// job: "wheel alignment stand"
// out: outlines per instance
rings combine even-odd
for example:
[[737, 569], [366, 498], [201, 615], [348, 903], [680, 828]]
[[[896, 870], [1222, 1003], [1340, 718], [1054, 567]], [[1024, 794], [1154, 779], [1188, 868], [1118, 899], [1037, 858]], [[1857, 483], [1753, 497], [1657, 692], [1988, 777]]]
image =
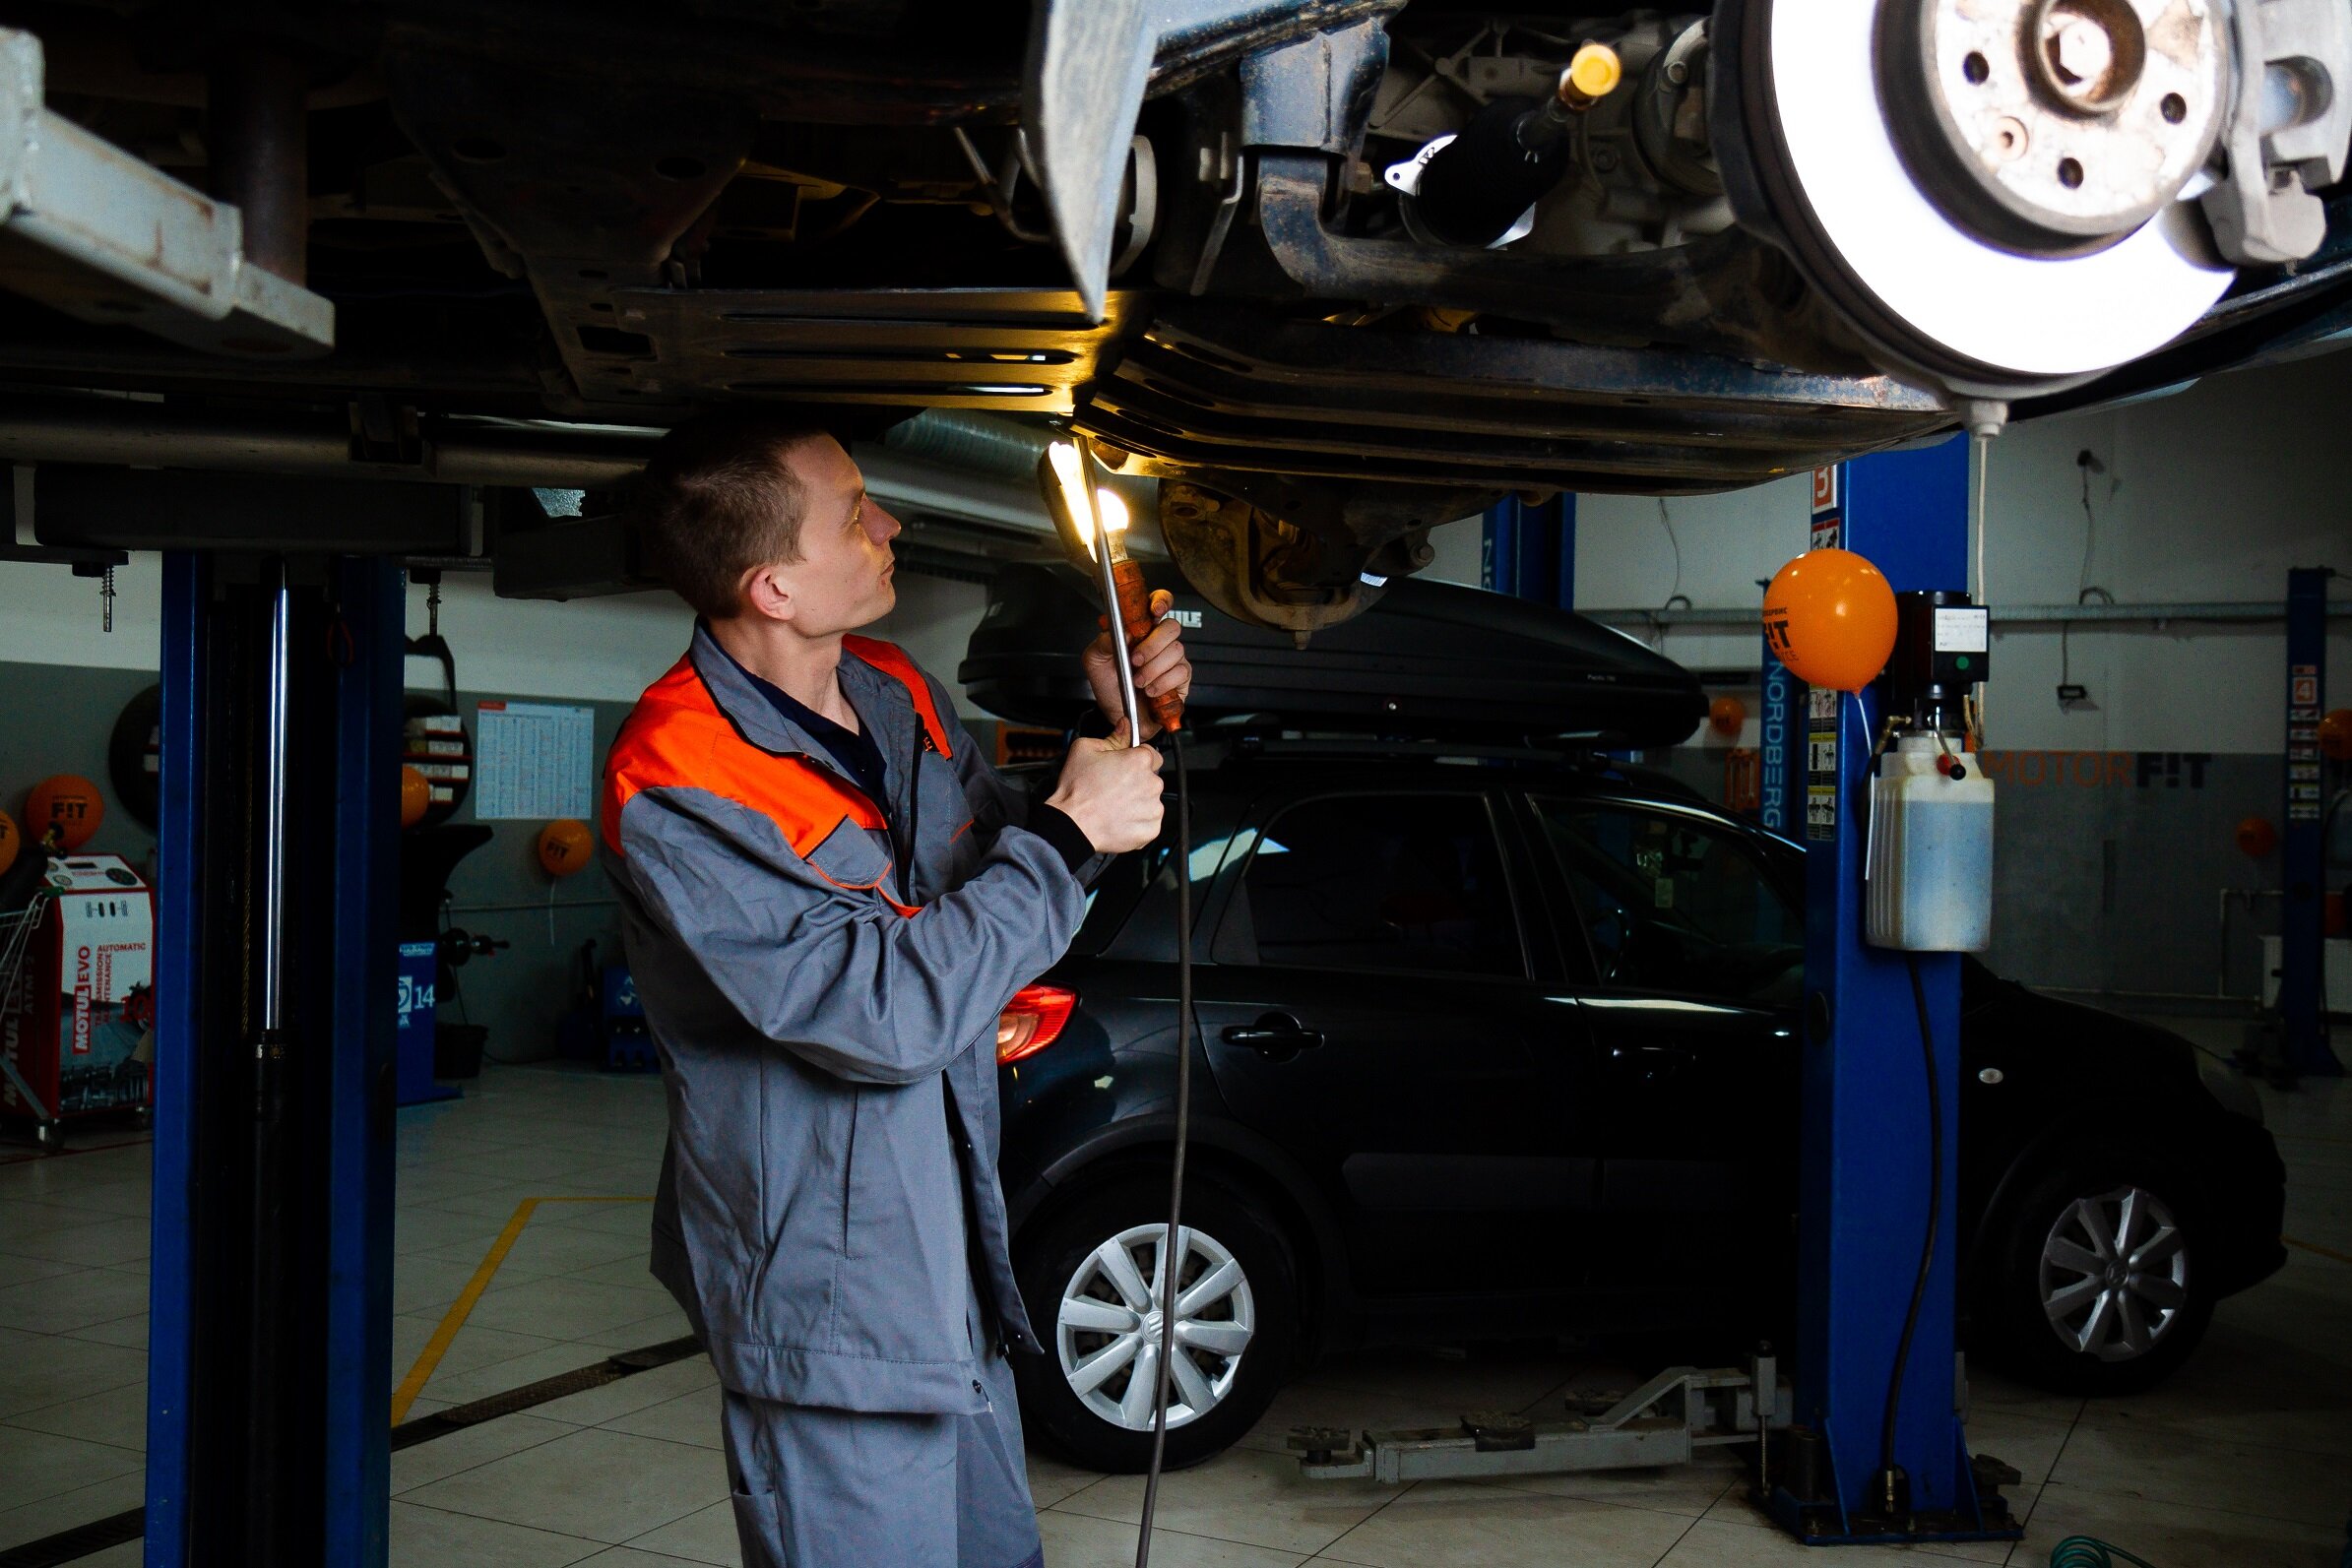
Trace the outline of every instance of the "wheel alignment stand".
[[[1950, 1221], [1957, 1189], [1960, 956], [1883, 951], [1864, 943], [1864, 863], [1871, 758], [1880, 716], [1840, 692], [1811, 692], [1803, 813], [1808, 879], [1806, 1002], [1803, 1039], [1796, 1425], [1775, 1445], [1757, 1498], [1790, 1533], [1810, 1543], [2017, 1538], [2022, 1533], [1996, 1488], [2018, 1477], [1996, 1460], [1971, 1460], [1963, 1425], [1965, 1382], [1956, 1350], [1956, 1227]], [[1816, 474], [1810, 547], [1850, 549], [1874, 561], [1899, 595], [1968, 582], [1969, 442], [1958, 437], [1935, 448], [1869, 457]], [[1884, 1410], [1923, 1241], [1930, 1197], [1927, 1073], [1907, 960], [1916, 962], [1935, 1044], [1944, 1223], [1939, 1225], [1904, 1368], [1892, 1459], [1905, 1480], [1893, 1507], [1876, 1484]]]

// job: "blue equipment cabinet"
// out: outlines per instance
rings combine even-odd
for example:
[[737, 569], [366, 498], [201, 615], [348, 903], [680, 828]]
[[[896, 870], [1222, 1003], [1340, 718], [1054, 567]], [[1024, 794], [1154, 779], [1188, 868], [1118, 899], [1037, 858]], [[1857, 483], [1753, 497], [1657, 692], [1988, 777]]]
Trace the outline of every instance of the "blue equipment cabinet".
[[440, 1085], [434, 1079], [436, 1036], [436, 994], [439, 943], [428, 941], [399, 943], [396, 1103], [407, 1106], [459, 1098], [462, 1090]]

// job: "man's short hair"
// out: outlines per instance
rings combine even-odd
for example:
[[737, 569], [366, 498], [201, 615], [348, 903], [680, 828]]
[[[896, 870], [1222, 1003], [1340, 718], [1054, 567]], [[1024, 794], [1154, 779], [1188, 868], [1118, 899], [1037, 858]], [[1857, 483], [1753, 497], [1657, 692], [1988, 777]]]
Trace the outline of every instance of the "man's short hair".
[[743, 574], [760, 565], [799, 560], [799, 532], [806, 508], [806, 486], [785, 458], [790, 447], [825, 433], [806, 421], [776, 410], [742, 409], [702, 416], [673, 428], [661, 440], [637, 483], [634, 507], [649, 565], [703, 618], [726, 618], [740, 611]]

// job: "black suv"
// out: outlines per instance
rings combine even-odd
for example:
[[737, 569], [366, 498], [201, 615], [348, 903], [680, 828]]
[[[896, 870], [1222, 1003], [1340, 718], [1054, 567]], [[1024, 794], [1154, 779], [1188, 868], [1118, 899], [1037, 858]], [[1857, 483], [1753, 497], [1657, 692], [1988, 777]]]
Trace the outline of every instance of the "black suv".
[[[1797, 1013], [1804, 950], [1801, 851], [1654, 774], [1568, 754], [1245, 735], [1193, 743], [1191, 775], [1198, 1037], [1170, 1456], [1196, 1463], [1239, 1439], [1303, 1358], [1335, 1346], [1574, 1333], [1769, 1331], [1789, 1310], [1798, 1115]], [[2250, 1090], [2172, 1034], [2031, 993], [1971, 963], [1965, 976], [1959, 1225], [1972, 1348], [2052, 1387], [2112, 1393], [2150, 1385], [2191, 1354], [2218, 1300], [2278, 1269], [2284, 1171]], [[1096, 894], [1071, 956], [1016, 1000], [1000, 1031], [1006, 1186], [1022, 1290], [1049, 1353], [1022, 1367], [1031, 1427], [1096, 1469], [1140, 1470], [1148, 1452], [1160, 1248], [1174, 1109], [1176, 867], [1166, 846], [1122, 860]], [[2120, 1289], [2104, 1283], [2119, 1248], [2132, 1270]]]

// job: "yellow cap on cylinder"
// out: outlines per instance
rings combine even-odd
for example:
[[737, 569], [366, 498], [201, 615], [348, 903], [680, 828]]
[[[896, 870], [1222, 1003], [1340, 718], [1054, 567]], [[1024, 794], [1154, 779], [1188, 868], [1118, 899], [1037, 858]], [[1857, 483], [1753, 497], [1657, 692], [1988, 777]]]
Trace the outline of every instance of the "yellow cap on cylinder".
[[1601, 43], [1587, 43], [1579, 48], [1561, 77], [1558, 91], [1561, 100], [1572, 109], [1585, 110], [1617, 89], [1622, 81], [1623, 71], [1621, 60], [1613, 48]]

